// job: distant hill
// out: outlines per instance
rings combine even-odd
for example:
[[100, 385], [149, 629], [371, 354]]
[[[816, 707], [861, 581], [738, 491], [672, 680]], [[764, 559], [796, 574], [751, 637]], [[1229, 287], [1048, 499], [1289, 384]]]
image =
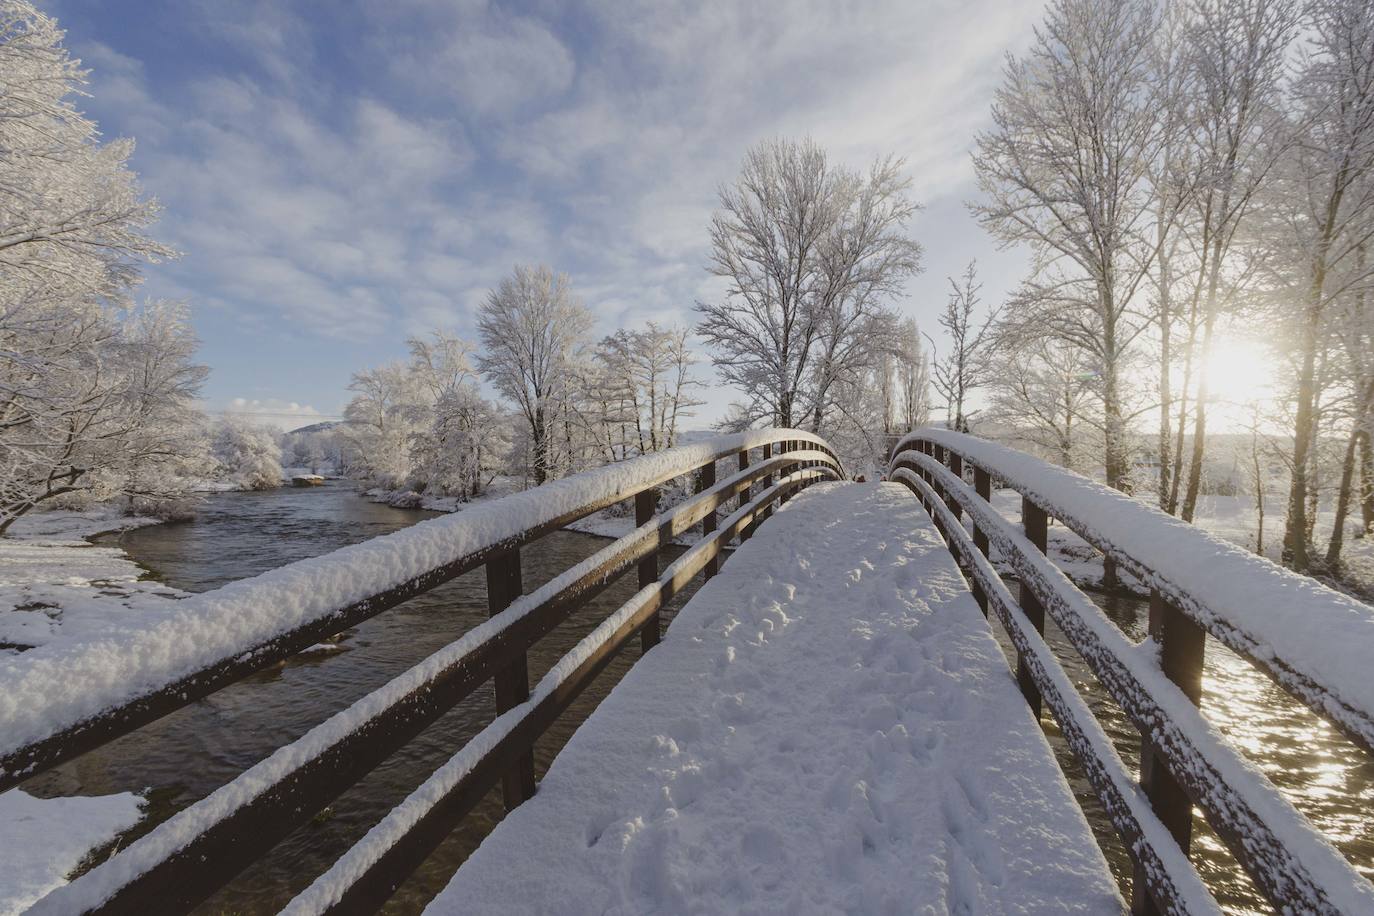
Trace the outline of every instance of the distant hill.
[[339, 420], [337, 421], [325, 421], [301, 427], [293, 430], [289, 430], [287, 434], [308, 433], [325, 432], [347, 424], [349, 422], [345, 420]]

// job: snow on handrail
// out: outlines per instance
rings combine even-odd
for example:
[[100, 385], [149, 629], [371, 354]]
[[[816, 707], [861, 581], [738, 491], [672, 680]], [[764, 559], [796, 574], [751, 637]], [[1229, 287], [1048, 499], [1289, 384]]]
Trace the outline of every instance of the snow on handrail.
[[[542, 636], [567, 615], [568, 603], [600, 590], [640, 559], [705, 517], [724, 498], [732, 498], [791, 461], [830, 461], [826, 452], [802, 449], [759, 462], [633, 530], [514, 602], [506, 608], [342, 710], [122, 849], [119, 854], [54, 892], [34, 907], [34, 913], [75, 913], [113, 905], [116, 911], [140, 909], [152, 897], [162, 909], [193, 905], [201, 895], [196, 864], [217, 859], [215, 874], [235, 870], [235, 856], [251, 861], [405, 742], [405, 720], [418, 717], [426, 725], [489, 678], [503, 641], [507, 654]], [[683, 556], [698, 558], [693, 573], [707, 562], [707, 549], [726, 542], [746, 517], [751, 519], [781, 493], [808, 478], [837, 475], [832, 467], [791, 473], [726, 520], [722, 527]], [[486, 736], [519, 719], [507, 711], [461, 750], [460, 758], [481, 761], [493, 749]], [[234, 841], [244, 823], [256, 824], [252, 849]], [[682, 586], [672, 579], [683, 559], [663, 572], [669, 583], [663, 603]], [[582, 643], [596, 645], [605, 623]], [[389, 834], [398, 842], [408, 832], [404, 829]], [[386, 731], [402, 725], [396, 741]], [[550, 609], [563, 612], [541, 621]], [[566, 657], [555, 669], [568, 668]]]
[[1252, 661], [1285, 689], [1338, 726], [1367, 750], [1374, 750], [1374, 608], [1303, 576], [1292, 572], [1127, 495], [1029, 455], [972, 436], [941, 429], [925, 428], [905, 435], [892, 451], [894, 456], [921, 439], [938, 444], [1002, 480], [1164, 596], [1224, 644]]
[[1059, 662], [986, 557], [975, 546], [972, 538], [927, 482], [906, 466], [893, 470], [891, 478], [915, 490], [933, 516], [941, 521], [943, 533], [985, 594], [1058, 723], [1061, 732], [1102, 803], [1110, 819], [1137, 861], [1141, 862], [1152, 892], [1163, 911], [1188, 916], [1222, 912], [1184, 853], [1139, 790], [1104, 729]]
[[[490, 556], [714, 461], [745, 450], [781, 442], [807, 443], [830, 454], [830, 448], [819, 436], [800, 430], [768, 429], [723, 436], [585, 472], [246, 579], [181, 601], [174, 613], [149, 625], [133, 621], [117, 635], [72, 645], [39, 647], [0, 662], [0, 790], [69, 755], [45, 747], [43, 755], [26, 755], [43, 742], [79, 732], [94, 722], [109, 722], [131, 708], [128, 720], [110, 725], [82, 747], [96, 746], [309, 644], [330, 626], [342, 629], [486, 561]], [[154, 711], [136, 709], [149, 696], [165, 698]]]
[[[1009, 522], [934, 456], [895, 450], [894, 463], [924, 471], [943, 494], [952, 497], [1034, 592], [1106, 689], [1160, 753], [1259, 886], [1274, 901], [1294, 906], [1301, 912], [1365, 912], [1374, 908], [1374, 889], [1281, 793], [1221, 737], [1173, 682], [1161, 671], [1152, 651], [1140, 651], [1072, 581]], [[946, 539], [964, 533], [945, 523]]]

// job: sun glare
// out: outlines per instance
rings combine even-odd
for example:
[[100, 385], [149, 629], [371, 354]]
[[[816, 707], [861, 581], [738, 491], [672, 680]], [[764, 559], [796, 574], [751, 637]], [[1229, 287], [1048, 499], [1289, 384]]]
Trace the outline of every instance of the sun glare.
[[1253, 415], [1253, 407], [1274, 399], [1275, 364], [1272, 354], [1258, 341], [1241, 338], [1217, 341], [1214, 345], [1208, 361], [1208, 383], [1213, 404], [1212, 415], [1232, 429], [1248, 426]]

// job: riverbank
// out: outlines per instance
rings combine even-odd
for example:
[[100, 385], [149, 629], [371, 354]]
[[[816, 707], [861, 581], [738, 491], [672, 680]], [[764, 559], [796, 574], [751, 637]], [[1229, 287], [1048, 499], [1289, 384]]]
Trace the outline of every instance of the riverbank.
[[[0, 658], [55, 641], [98, 638], [118, 618], [130, 613], [156, 614], [185, 593], [142, 578], [145, 572], [118, 548], [95, 546], [88, 539], [101, 534], [159, 523], [157, 519], [122, 516], [110, 508], [82, 511], [54, 511], [19, 518], [0, 544]], [[89, 854], [133, 826], [141, 819], [145, 799], [129, 791], [101, 796], [39, 798], [17, 788], [0, 794], [0, 890], [0, 914], [18, 913], [67, 880]]]

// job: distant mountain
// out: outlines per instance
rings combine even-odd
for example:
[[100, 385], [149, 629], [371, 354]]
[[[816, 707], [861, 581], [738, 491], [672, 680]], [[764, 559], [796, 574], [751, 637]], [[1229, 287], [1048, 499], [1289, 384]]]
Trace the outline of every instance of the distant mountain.
[[337, 421], [326, 421], [313, 424], [291, 430], [286, 434], [308, 433], [325, 432], [349, 423], [345, 420], [339, 420]]

